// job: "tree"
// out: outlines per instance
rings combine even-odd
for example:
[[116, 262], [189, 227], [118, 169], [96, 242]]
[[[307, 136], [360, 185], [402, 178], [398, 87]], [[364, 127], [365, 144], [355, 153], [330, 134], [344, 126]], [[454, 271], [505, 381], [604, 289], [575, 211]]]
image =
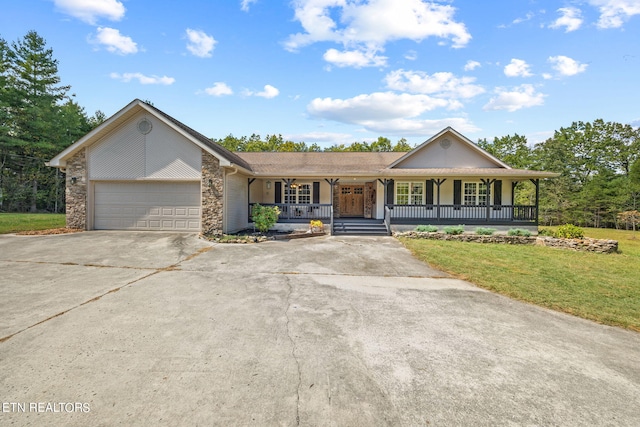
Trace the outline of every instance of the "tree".
[[516, 133], [513, 136], [509, 135], [498, 138], [496, 136], [491, 144], [485, 139], [478, 141], [478, 145], [486, 151], [510, 166], [519, 169], [531, 168], [533, 158], [532, 151], [529, 147], [525, 136], [521, 136]]

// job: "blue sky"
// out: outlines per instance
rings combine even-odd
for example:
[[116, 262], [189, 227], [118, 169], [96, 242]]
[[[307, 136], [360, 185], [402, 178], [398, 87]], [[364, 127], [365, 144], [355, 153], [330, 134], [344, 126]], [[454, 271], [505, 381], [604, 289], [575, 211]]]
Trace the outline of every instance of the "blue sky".
[[404, 137], [412, 144], [420, 143], [448, 125], [474, 140], [516, 133], [527, 136], [530, 143], [540, 142], [552, 135], [553, 131], [576, 121], [608, 120], [640, 126], [640, 0], [490, 1], [466, 0], [434, 1], [410, 0], [188, 0], [164, 2], [145, 0], [24, 0], [4, 2], [0, 19], [0, 36], [11, 43], [32, 30], [37, 31], [54, 51], [63, 84], [70, 84], [76, 100], [91, 115], [98, 109], [110, 116], [135, 98], [152, 101], [155, 106], [210, 137], [281, 134], [288, 139], [324, 145], [374, 140], [383, 135], [394, 142]]

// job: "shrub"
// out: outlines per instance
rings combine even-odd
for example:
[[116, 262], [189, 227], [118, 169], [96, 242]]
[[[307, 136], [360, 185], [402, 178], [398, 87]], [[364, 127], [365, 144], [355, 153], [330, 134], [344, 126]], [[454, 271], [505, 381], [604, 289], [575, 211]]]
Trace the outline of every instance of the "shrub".
[[581, 239], [584, 237], [584, 233], [583, 229], [579, 227], [572, 224], [565, 224], [557, 228], [553, 234], [553, 237], [560, 238], [577, 239]]
[[464, 225], [460, 225], [456, 226], [447, 226], [443, 228], [443, 230], [446, 234], [453, 235], [458, 235], [463, 233], [464, 231]]
[[438, 227], [431, 225], [418, 225], [415, 229], [415, 231], [422, 232], [436, 232], [438, 231]]
[[257, 229], [263, 233], [267, 232], [272, 226], [276, 224], [280, 211], [277, 206], [270, 207], [266, 206], [262, 206], [259, 204], [254, 204], [252, 212], [252, 218], [255, 225]]
[[507, 236], [518, 236], [529, 237], [533, 234], [528, 230], [524, 229], [510, 229], [507, 234], [509, 235]]
[[541, 228], [543, 229], [539, 229], [538, 234], [540, 236], [553, 236], [553, 232], [551, 229]]
[[491, 235], [495, 233], [497, 229], [485, 227], [479, 227], [475, 229], [475, 233], [479, 235]]

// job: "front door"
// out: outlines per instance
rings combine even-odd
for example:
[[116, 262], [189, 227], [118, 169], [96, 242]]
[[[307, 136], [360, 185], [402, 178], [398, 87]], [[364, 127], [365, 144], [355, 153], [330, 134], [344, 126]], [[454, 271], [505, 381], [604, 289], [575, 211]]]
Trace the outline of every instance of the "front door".
[[344, 185], [340, 187], [340, 217], [364, 217], [364, 185]]

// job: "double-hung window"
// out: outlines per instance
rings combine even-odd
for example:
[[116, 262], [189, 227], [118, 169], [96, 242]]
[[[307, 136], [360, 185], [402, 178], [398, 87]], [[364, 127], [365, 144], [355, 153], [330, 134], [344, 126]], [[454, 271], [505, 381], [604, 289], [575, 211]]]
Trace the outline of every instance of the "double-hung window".
[[396, 185], [396, 199], [395, 204], [400, 205], [419, 205], [424, 204], [424, 182], [397, 182]]
[[464, 182], [464, 192], [463, 205], [487, 205], [487, 188], [486, 184], [482, 183], [474, 182]]

